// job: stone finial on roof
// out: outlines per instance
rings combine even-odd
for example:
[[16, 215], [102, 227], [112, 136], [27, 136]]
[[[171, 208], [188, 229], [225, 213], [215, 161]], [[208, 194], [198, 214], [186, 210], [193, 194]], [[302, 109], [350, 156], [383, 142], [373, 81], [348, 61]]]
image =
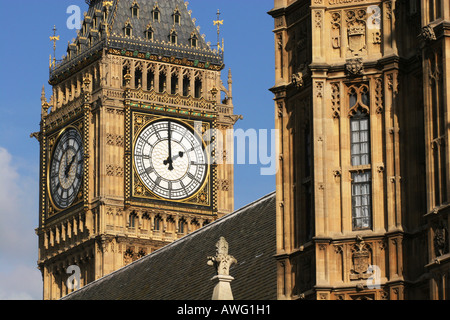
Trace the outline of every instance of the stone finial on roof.
[[213, 266], [216, 268], [217, 275], [224, 275], [228, 276], [230, 267], [233, 263], [237, 263], [237, 260], [232, 256], [228, 254], [229, 246], [227, 241], [222, 236], [216, 244], [216, 256], [212, 257], [208, 257], [208, 265]]
[[237, 260], [232, 256], [228, 254], [229, 246], [227, 241], [222, 236], [216, 244], [216, 256], [212, 256], [208, 257], [208, 265], [215, 267], [217, 275], [210, 280], [214, 281], [218, 281], [218, 282], [214, 289], [212, 300], [233, 300], [233, 296], [230, 283], [234, 278], [229, 274], [230, 268], [232, 264], [237, 263]]

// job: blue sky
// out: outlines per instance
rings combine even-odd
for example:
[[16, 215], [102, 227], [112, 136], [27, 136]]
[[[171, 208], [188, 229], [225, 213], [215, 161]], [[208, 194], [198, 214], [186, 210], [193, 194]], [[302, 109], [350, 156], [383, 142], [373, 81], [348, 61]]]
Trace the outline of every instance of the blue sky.
[[[64, 54], [68, 43], [76, 34], [76, 30], [69, 30], [65, 24], [70, 15], [65, 12], [70, 5], [79, 5], [82, 11], [87, 11], [87, 6], [83, 0], [20, 0], [12, 1], [0, 0], [0, 20], [3, 26], [0, 36], [1, 49], [0, 54], [1, 73], [0, 82], [0, 269], [0, 300], [11, 299], [42, 299], [41, 275], [37, 268], [37, 237], [34, 230], [38, 225], [38, 207], [39, 143], [29, 135], [39, 130], [41, 88], [45, 84], [48, 94], [51, 90], [48, 84], [48, 60], [53, 51], [52, 44], [49, 39], [54, 24], [61, 39], [57, 45], [57, 59]], [[224, 83], [230, 67], [233, 75], [233, 96], [236, 114], [244, 115], [244, 120], [237, 122], [236, 129], [274, 129], [274, 107], [273, 96], [268, 89], [274, 85], [274, 71], [273, 20], [267, 13], [273, 6], [273, 0], [190, 0], [188, 6], [207, 40], [214, 44], [217, 40], [216, 30], [212, 22], [216, 17], [217, 8], [221, 11], [224, 22], [221, 35], [225, 40], [225, 60]], [[235, 200], [237, 209], [275, 190], [275, 176], [261, 176], [261, 165], [239, 165], [235, 164]]]

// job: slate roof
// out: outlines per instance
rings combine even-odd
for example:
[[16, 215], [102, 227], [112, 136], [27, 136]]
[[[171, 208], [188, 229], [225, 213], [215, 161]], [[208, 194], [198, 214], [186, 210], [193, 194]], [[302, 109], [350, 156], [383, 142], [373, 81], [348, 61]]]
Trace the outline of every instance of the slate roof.
[[62, 300], [211, 300], [212, 295], [215, 284], [210, 279], [215, 276], [215, 269], [207, 264], [207, 256], [215, 256], [215, 245], [223, 235], [229, 244], [229, 254], [237, 258], [237, 264], [232, 265], [229, 274], [235, 278], [231, 285], [235, 300], [275, 300], [277, 295], [276, 264], [274, 256], [276, 252], [276, 208], [275, 193], [272, 193], [176, 241], [169, 245], [66, 296]]
[[[143, 38], [145, 38], [145, 32], [150, 22], [154, 33], [154, 41], [159, 42], [169, 42], [169, 38], [172, 28], [176, 31], [178, 38], [178, 44], [189, 47], [190, 43], [191, 33], [194, 32], [199, 40], [198, 45], [199, 49], [209, 49], [205, 41], [199, 33], [185, 5], [183, 0], [165, 0], [161, 1], [151, 0], [137, 0], [139, 7], [139, 17], [132, 17], [131, 12], [131, 7], [132, 1], [126, 1], [122, 0], [118, 2], [117, 13], [113, 23], [111, 32], [112, 34], [123, 35], [123, 29], [127, 21], [131, 23], [133, 30], [133, 36]], [[153, 20], [152, 12], [156, 3], [161, 15], [159, 22]], [[173, 15], [177, 7], [181, 16], [180, 24], [174, 24]]]
[[[107, 24], [110, 30], [108, 39], [106, 39], [106, 33], [104, 29], [104, 13], [103, 0], [88, 0], [89, 8], [82, 23], [82, 27], [73, 42], [68, 44], [68, 52], [72, 53], [59, 62], [50, 73], [50, 80], [59, 77], [69, 69], [99, 52], [104, 48], [135, 51], [146, 54], [151, 54], [182, 59], [197, 60], [217, 65], [223, 65], [223, 54], [210, 47], [199, 31], [191, 16], [191, 12], [183, 0], [112, 0], [113, 5], [109, 9]], [[135, 1], [139, 7], [139, 17], [133, 17], [131, 8]], [[169, 37], [173, 29], [177, 32], [177, 44], [172, 44]], [[173, 14], [177, 8], [181, 17], [179, 25], [174, 23]], [[146, 39], [146, 32], [149, 25], [151, 25], [154, 35], [152, 40]], [[128, 21], [132, 27], [132, 36], [126, 36], [124, 29]], [[159, 22], [153, 20], [153, 11], [156, 5], [160, 13]], [[190, 39], [194, 33], [197, 38], [197, 46], [192, 48]], [[94, 20], [97, 16], [98, 22], [94, 27]], [[80, 46], [81, 50], [76, 48]]]

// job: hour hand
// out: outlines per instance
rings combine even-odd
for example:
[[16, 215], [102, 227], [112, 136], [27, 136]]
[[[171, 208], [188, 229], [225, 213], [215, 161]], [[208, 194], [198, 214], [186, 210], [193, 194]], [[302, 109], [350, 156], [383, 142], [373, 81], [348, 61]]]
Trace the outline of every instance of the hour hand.
[[165, 161], [164, 159], [164, 163], [163, 161], [164, 165], [170, 164], [169, 165], [168, 170], [172, 171], [174, 169], [173, 166], [173, 159], [169, 156]]
[[172, 161], [174, 161], [179, 158], [183, 158], [184, 156], [184, 152], [180, 151], [179, 153], [172, 158]]

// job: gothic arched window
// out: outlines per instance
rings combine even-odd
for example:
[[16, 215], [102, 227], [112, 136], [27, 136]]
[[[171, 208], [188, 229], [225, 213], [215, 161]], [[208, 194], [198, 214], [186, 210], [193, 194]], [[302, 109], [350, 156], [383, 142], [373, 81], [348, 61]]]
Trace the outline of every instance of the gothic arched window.
[[154, 33], [153, 29], [150, 25], [148, 26], [147, 27], [147, 28], [145, 32], [146, 39], [149, 40], [153, 40], [154, 38]]
[[180, 12], [177, 7], [172, 15], [173, 17], [173, 23], [176, 24], [180, 25], [181, 23], [181, 16]]
[[190, 40], [189, 38], [190, 42], [191, 47], [197, 47], [198, 43], [198, 39], [196, 34], [193, 32], [191, 35]]
[[140, 9], [139, 5], [136, 0], [135, 0], [132, 5], [131, 7], [131, 11], [132, 17], [137, 18], [139, 18], [139, 7]]
[[133, 28], [130, 22], [131, 21], [127, 21], [125, 24], [124, 29], [124, 35], [128, 37], [131, 37], [132, 35], [132, 30]]
[[350, 150], [352, 171], [351, 174], [352, 181], [351, 185], [352, 191], [352, 226], [354, 230], [370, 229], [372, 226], [372, 194], [371, 171], [370, 117], [370, 97], [368, 85], [362, 85], [360, 86], [351, 86], [348, 91], [349, 110], [350, 122]]
[[160, 11], [157, 5], [155, 5], [152, 11], [152, 13], [153, 21], [158, 22], [160, 21]]
[[178, 33], [174, 30], [172, 30], [169, 37], [170, 43], [175, 44], [177, 44], [178, 39], [177, 34]]

